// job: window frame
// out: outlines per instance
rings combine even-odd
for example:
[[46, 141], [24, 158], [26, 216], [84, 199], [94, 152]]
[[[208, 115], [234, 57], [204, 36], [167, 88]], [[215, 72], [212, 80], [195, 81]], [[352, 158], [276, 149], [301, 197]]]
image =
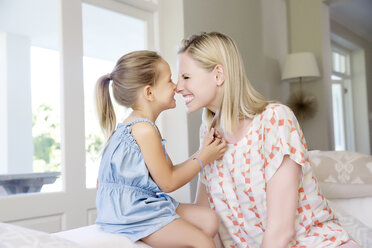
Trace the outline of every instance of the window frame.
[[[342, 85], [344, 92], [342, 107], [344, 122], [345, 150], [355, 151], [355, 142], [354, 123], [353, 118], [354, 120], [352, 93], [352, 78], [351, 51], [333, 42], [332, 42], [331, 46], [332, 58], [332, 67], [331, 76], [335, 75], [341, 79], [332, 80], [332, 85], [336, 83]], [[338, 53], [345, 56], [345, 74], [334, 70], [333, 53]]]
[[[135, 2], [141, 2], [141, 5], [145, 5], [147, 1], [143, 0], [131, 1], [130, 5], [125, 1], [103, 0], [86, 0], [82, 1], [72, 0], [58, 0], [59, 22], [60, 82], [61, 97], [60, 114], [61, 142], [61, 159], [62, 191], [56, 192], [5, 196], [0, 198], [1, 211], [0, 212], [0, 221], [12, 223], [44, 231], [59, 231], [95, 223], [95, 202], [96, 188], [86, 188], [85, 149], [84, 89], [83, 80], [83, 51], [82, 4], [86, 3], [114, 11], [145, 20], [147, 24], [147, 48], [155, 51], [158, 47], [157, 34], [157, 10], [145, 10], [141, 7], [134, 7]], [[23, 207], [27, 205], [27, 212]]]

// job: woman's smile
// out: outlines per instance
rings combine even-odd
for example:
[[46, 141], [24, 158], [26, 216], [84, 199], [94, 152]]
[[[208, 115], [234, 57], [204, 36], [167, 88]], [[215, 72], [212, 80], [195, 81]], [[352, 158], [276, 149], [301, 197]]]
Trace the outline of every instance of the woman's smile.
[[183, 95], [183, 97], [185, 101], [186, 105], [188, 105], [194, 98], [194, 96], [192, 95]]

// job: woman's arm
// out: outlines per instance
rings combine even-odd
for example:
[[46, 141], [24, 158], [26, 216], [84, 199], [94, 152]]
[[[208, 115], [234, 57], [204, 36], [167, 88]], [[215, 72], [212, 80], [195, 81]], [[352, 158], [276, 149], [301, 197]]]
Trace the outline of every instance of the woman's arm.
[[[152, 177], [162, 191], [166, 193], [171, 192], [181, 187], [187, 183], [199, 172], [201, 168], [198, 160], [189, 159], [178, 165], [174, 166], [169, 158], [167, 163], [159, 135], [151, 124], [144, 122], [142, 123], [138, 123], [132, 127], [132, 133], [141, 151], [148, 169]], [[207, 135], [204, 145], [197, 156], [202, 161], [203, 165], [207, 164], [222, 156], [226, 148], [226, 144], [224, 140], [216, 139], [213, 138], [213, 129]]]
[[277, 247], [275, 248], [288, 247], [289, 242], [293, 239], [295, 233], [295, 220], [298, 203], [298, 189], [301, 176], [301, 166], [287, 156], [284, 156], [282, 164], [273, 176], [268, 182], [266, 195], [267, 199], [267, 225], [261, 248], [266, 248]]

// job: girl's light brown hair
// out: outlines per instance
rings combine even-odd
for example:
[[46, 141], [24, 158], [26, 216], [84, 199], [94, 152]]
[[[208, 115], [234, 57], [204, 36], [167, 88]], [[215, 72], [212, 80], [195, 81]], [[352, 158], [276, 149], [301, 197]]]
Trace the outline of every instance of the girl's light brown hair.
[[221, 126], [223, 131], [231, 135], [239, 119], [248, 118], [252, 118], [257, 114], [262, 112], [269, 102], [259, 93], [253, 87], [247, 78], [242, 59], [235, 42], [229, 36], [216, 32], [209, 33], [202, 33], [199, 35], [193, 35], [188, 38], [183, 40], [178, 53], [187, 53], [203, 68], [208, 71], [212, 71], [217, 65], [223, 65], [225, 76], [225, 80], [223, 86], [223, 96], [219, 111], [215, 113], [204, 107], [203, 117], [210, 129], [215, 125]]
[[163, 59], [156, 52], [143, 50], [129, 53], [121, 57], [117, 62], [112, 72], [99, 78], [96, 84], [95, 91], [96, 108], [97, 108], [99, 122], [108, 142], [114, 131], [116, 124], [116, 117], [110, 95], [110, 89], [109, 91], [110, 82], [112, 82], [112, 92], [114, 97], [118, 104], [130, 108], [134, 105], [137, 99], [138, 90], [147, 85], [154, 85], [158, 76], [157, 69], [158, 63]]

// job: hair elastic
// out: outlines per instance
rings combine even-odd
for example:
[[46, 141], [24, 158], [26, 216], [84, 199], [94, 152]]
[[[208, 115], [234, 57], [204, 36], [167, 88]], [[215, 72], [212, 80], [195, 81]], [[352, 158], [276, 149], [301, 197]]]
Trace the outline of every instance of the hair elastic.
[[195, 160], [196, 159], [199, 163], [202, 171], [203, 169], [203, 164], [201, 160], [197, 157], [194, 157], [193, 160]]

